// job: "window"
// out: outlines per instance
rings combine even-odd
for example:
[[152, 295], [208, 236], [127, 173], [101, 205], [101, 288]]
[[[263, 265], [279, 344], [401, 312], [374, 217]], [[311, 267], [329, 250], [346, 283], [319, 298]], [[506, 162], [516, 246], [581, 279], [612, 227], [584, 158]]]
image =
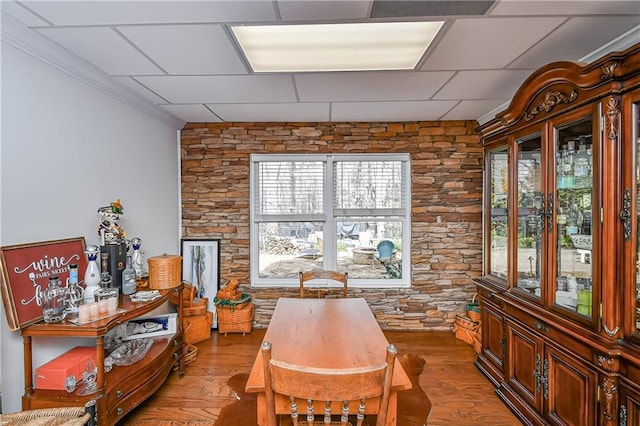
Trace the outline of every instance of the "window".
[[[251, 155], [251, 281], [254, 286], [298, 286], [298, 272], [314, 269], [331, 269], [349, 273], [349, 285], [356, 287], [404, 287], [410, 284], [410, 166], [408, 154], [360, 154], [356, 155]], [[388, 253], [375, 248], [383, 240], [393, 242], [393, 249]]]

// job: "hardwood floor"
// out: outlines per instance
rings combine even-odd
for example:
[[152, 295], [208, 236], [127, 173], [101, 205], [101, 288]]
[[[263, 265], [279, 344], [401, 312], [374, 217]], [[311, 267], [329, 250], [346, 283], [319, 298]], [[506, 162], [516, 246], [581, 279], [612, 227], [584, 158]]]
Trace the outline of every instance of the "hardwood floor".
[[[427, 362], [420, 377], [420, 383], [432, 402], [432, 409], [428, 425], [433, 426], [516, 426], [521, 424], [496, 395], [492, 386], [478, 371], [473, 364], [476, 355], [470, 346], [457, 340], [451, 332], [417, 332], [385, 331], [388, 341], [397, 345], [399, 354], [410, 353], [422, 356]], [[150, 425], [161, 426], [187, 424], [192, 425], [213, 425], [223, 407], [235, 401], [235, 395], [225, 382], [236, 373], [248, 373], [261, 343], [265, 329], [256, 329], [244, 336], [237, 334], [220, 335], [214, 329], [211, 339], [198, 344], [198, 355], [196, 361], [185, 367], [185, 376], [181, 378], [174, 372], [156, 394], [123, 419], [121, 425]]]

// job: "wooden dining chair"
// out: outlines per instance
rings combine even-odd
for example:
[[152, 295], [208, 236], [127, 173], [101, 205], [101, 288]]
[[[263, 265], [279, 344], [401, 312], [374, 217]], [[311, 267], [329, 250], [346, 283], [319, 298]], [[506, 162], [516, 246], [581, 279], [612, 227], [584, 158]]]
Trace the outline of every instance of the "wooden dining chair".
[[[348, 273], [343, 273], [331, 270], [314, 269], [314, 270], [302, 272], [299, 273], [300, 287], [300, 297], [305, 298], [305, 287], [309, 281], [317, 279], [323, 279], [335, 281], [343, 284], [343, 297], [347, 298]], [[320, 288], [318, 288], [318, 297], [320, 297]]]
[[[265, 387], [265, 396], [267, 407], [267, 426], [277, 426], [277, 419], [275, 405], [276, 394], [283, 395], [289, 400], [292, 426], [325, 425], [354, 426], [349, 420], [349, 414], [355, 414], [356, 426], [362, 426], [366, 411], [376, 413], [376, 426], [385, 426], [387, 417], [395, 359], [398, 353], [394, 345], [388, 345], [385, 362], [367, 367], [337, 369], [317, 368], [292, 365], [272, 358], [270, 342], [266, 341], [261, 346]], [[298, 404], [302, 405], [307, 419], [300, 422]], [[340, 417], [340, 421], [332, 420], [332, 416]], [[323, 419], [315, 421], [316, 415]], [[372, 404], [378, 405], [372, 410]]]

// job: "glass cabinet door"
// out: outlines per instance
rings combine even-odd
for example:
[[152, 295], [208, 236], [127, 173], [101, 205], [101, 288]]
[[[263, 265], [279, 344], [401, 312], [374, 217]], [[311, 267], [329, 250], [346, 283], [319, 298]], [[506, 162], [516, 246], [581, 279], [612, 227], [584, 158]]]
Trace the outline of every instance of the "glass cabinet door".
[[554, 132], [555, 174], [555, 192], [554, 209], [556, 218], [555, 223], [555, 287], [554, 302], [560, 307], [590, 318], [592, 314], [592, 264], [593, 160], [592, 119], [590, 117], [562, 127], [556, 127]]
[[542, 294], [542, 282], [543, 246], [545, 223], [545, 199], [542, 184], [542, 139], [539, 134], [516, 141], [517, 155], [516, 160], [517, 190], [516, 209], [517, 213], [516, 260], [517, 279], [516, 287], [528, 293], [533, 297], [540, 298]]
[[508, 186], [508, 152], [505, 146], [489, 152], [488, 159], [488, 173], [490, 185], [488, 189], [489, 193], [488, 201], [489, 205], [489, 213], [490, 241], [488, 253], [489, 257], [487, 264], [489, 268], [487, 274], [505, 281], [506, 284], [508, 271], [507, 254], [508, 229], [507, 216]]

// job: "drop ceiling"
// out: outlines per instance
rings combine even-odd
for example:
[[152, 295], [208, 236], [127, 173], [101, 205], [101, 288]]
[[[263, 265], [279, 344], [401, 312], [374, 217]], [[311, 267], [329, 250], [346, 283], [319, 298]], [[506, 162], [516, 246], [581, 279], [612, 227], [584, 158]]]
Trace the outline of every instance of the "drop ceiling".
[[[609, 50], [627, 46], [640, 41], [640, 0], [606, 1], [529, 1], [525, 0], [467, 1], [419, 1], [236, 0], [232, 1], [2, 1], [2, 41], [23, 49], [85, 82], [139, 108], [179, 122], [361, 121], [472, 120], [485, 121], [504, 108], [521, 83], [540, 66], [559, 60], [592, 60]], [[413, 71], [328, 72], [324, 73], [253, 73], [229, 30], [231, 25], [336, 23], [382, 21], [424, 21], [445, 20], [445, 24]]]

